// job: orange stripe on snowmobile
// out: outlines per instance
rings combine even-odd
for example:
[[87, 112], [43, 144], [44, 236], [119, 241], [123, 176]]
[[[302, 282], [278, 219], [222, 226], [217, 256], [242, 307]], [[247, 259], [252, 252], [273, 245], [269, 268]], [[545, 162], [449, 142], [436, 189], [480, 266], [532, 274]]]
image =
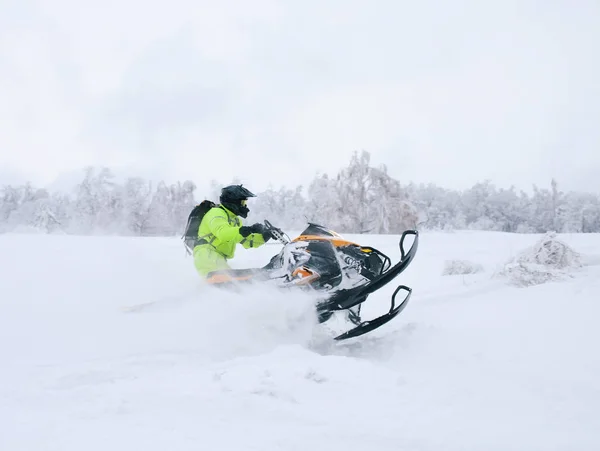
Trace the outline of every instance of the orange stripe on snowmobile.
[[252, 278], [252, 275], [234, 277], [230, 275], [226, 274], [216, 274], [206, 279], [206, 283], [213, 284], [232, 282], [248, 280]]
[[296, 238], [292, 240], [292, 242], [303, 241], [328, 241], [332, 243], [336, 247], [340, 247], [350, 245], [354, 245], [358, 246], [358, 244], [341, 238], [334, 238], [315, 235], [301, 235]]

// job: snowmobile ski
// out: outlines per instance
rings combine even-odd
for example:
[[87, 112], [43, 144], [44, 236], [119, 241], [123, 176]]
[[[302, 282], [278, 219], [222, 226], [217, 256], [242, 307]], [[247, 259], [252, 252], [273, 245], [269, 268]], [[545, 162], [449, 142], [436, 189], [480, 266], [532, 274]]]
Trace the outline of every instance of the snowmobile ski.
[[[412, 294], [412, 289], [402, 285], [397, 288], [392, 297], [392, 303], [389, 312], [372, 320], [361, 321], [353, 328], [333, 338], [338, 341], [357, 337], [372, 331], [380, 327], [395, 318], [406, 306]], [[407, 294], [400, 304], [396, 305], [395, 297], [401, 289], [407, 291]]]

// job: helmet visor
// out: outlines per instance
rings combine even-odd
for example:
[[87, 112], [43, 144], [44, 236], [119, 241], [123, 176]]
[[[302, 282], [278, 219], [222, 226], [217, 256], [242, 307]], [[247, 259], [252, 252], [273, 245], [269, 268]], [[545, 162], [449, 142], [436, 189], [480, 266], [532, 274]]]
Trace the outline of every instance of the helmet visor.
[[245, 199], [243, 200], [241, 200], [240, 203], [243, 207], [246, 207], [247, 205], [247, 200]]

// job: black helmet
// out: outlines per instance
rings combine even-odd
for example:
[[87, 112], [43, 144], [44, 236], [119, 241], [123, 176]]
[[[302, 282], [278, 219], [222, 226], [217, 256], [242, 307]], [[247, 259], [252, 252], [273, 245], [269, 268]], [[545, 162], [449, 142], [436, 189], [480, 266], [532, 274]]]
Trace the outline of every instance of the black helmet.
[[246, 207], [246, 202], [249, 197], [255, 197], [257, 196], [241, 185], [231, 185], [221, 189], [220, 203], [236, 215], [246, 218], [250, 210]]

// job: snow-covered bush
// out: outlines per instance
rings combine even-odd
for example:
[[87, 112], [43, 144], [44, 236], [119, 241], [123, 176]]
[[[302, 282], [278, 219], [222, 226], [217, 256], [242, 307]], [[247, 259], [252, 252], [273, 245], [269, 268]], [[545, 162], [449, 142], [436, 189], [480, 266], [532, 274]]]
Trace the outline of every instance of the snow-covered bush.
[[472, 262], [467, 260], [446, 260], [443, 268], [442, 275], [457, 275], [474, 274], [478, 273], [483, 272], [483, 266], [477, 263]]
[[555, 232], [548, 232], [533, 246], [525, 250], [513, 259], [506, 263], [498, 275], [507, 278], [511, 284], [522, 287], [531, 286], [564, 279], [571, 277], [571, 272], [581, 267], [581, 256], [558, 238]]

